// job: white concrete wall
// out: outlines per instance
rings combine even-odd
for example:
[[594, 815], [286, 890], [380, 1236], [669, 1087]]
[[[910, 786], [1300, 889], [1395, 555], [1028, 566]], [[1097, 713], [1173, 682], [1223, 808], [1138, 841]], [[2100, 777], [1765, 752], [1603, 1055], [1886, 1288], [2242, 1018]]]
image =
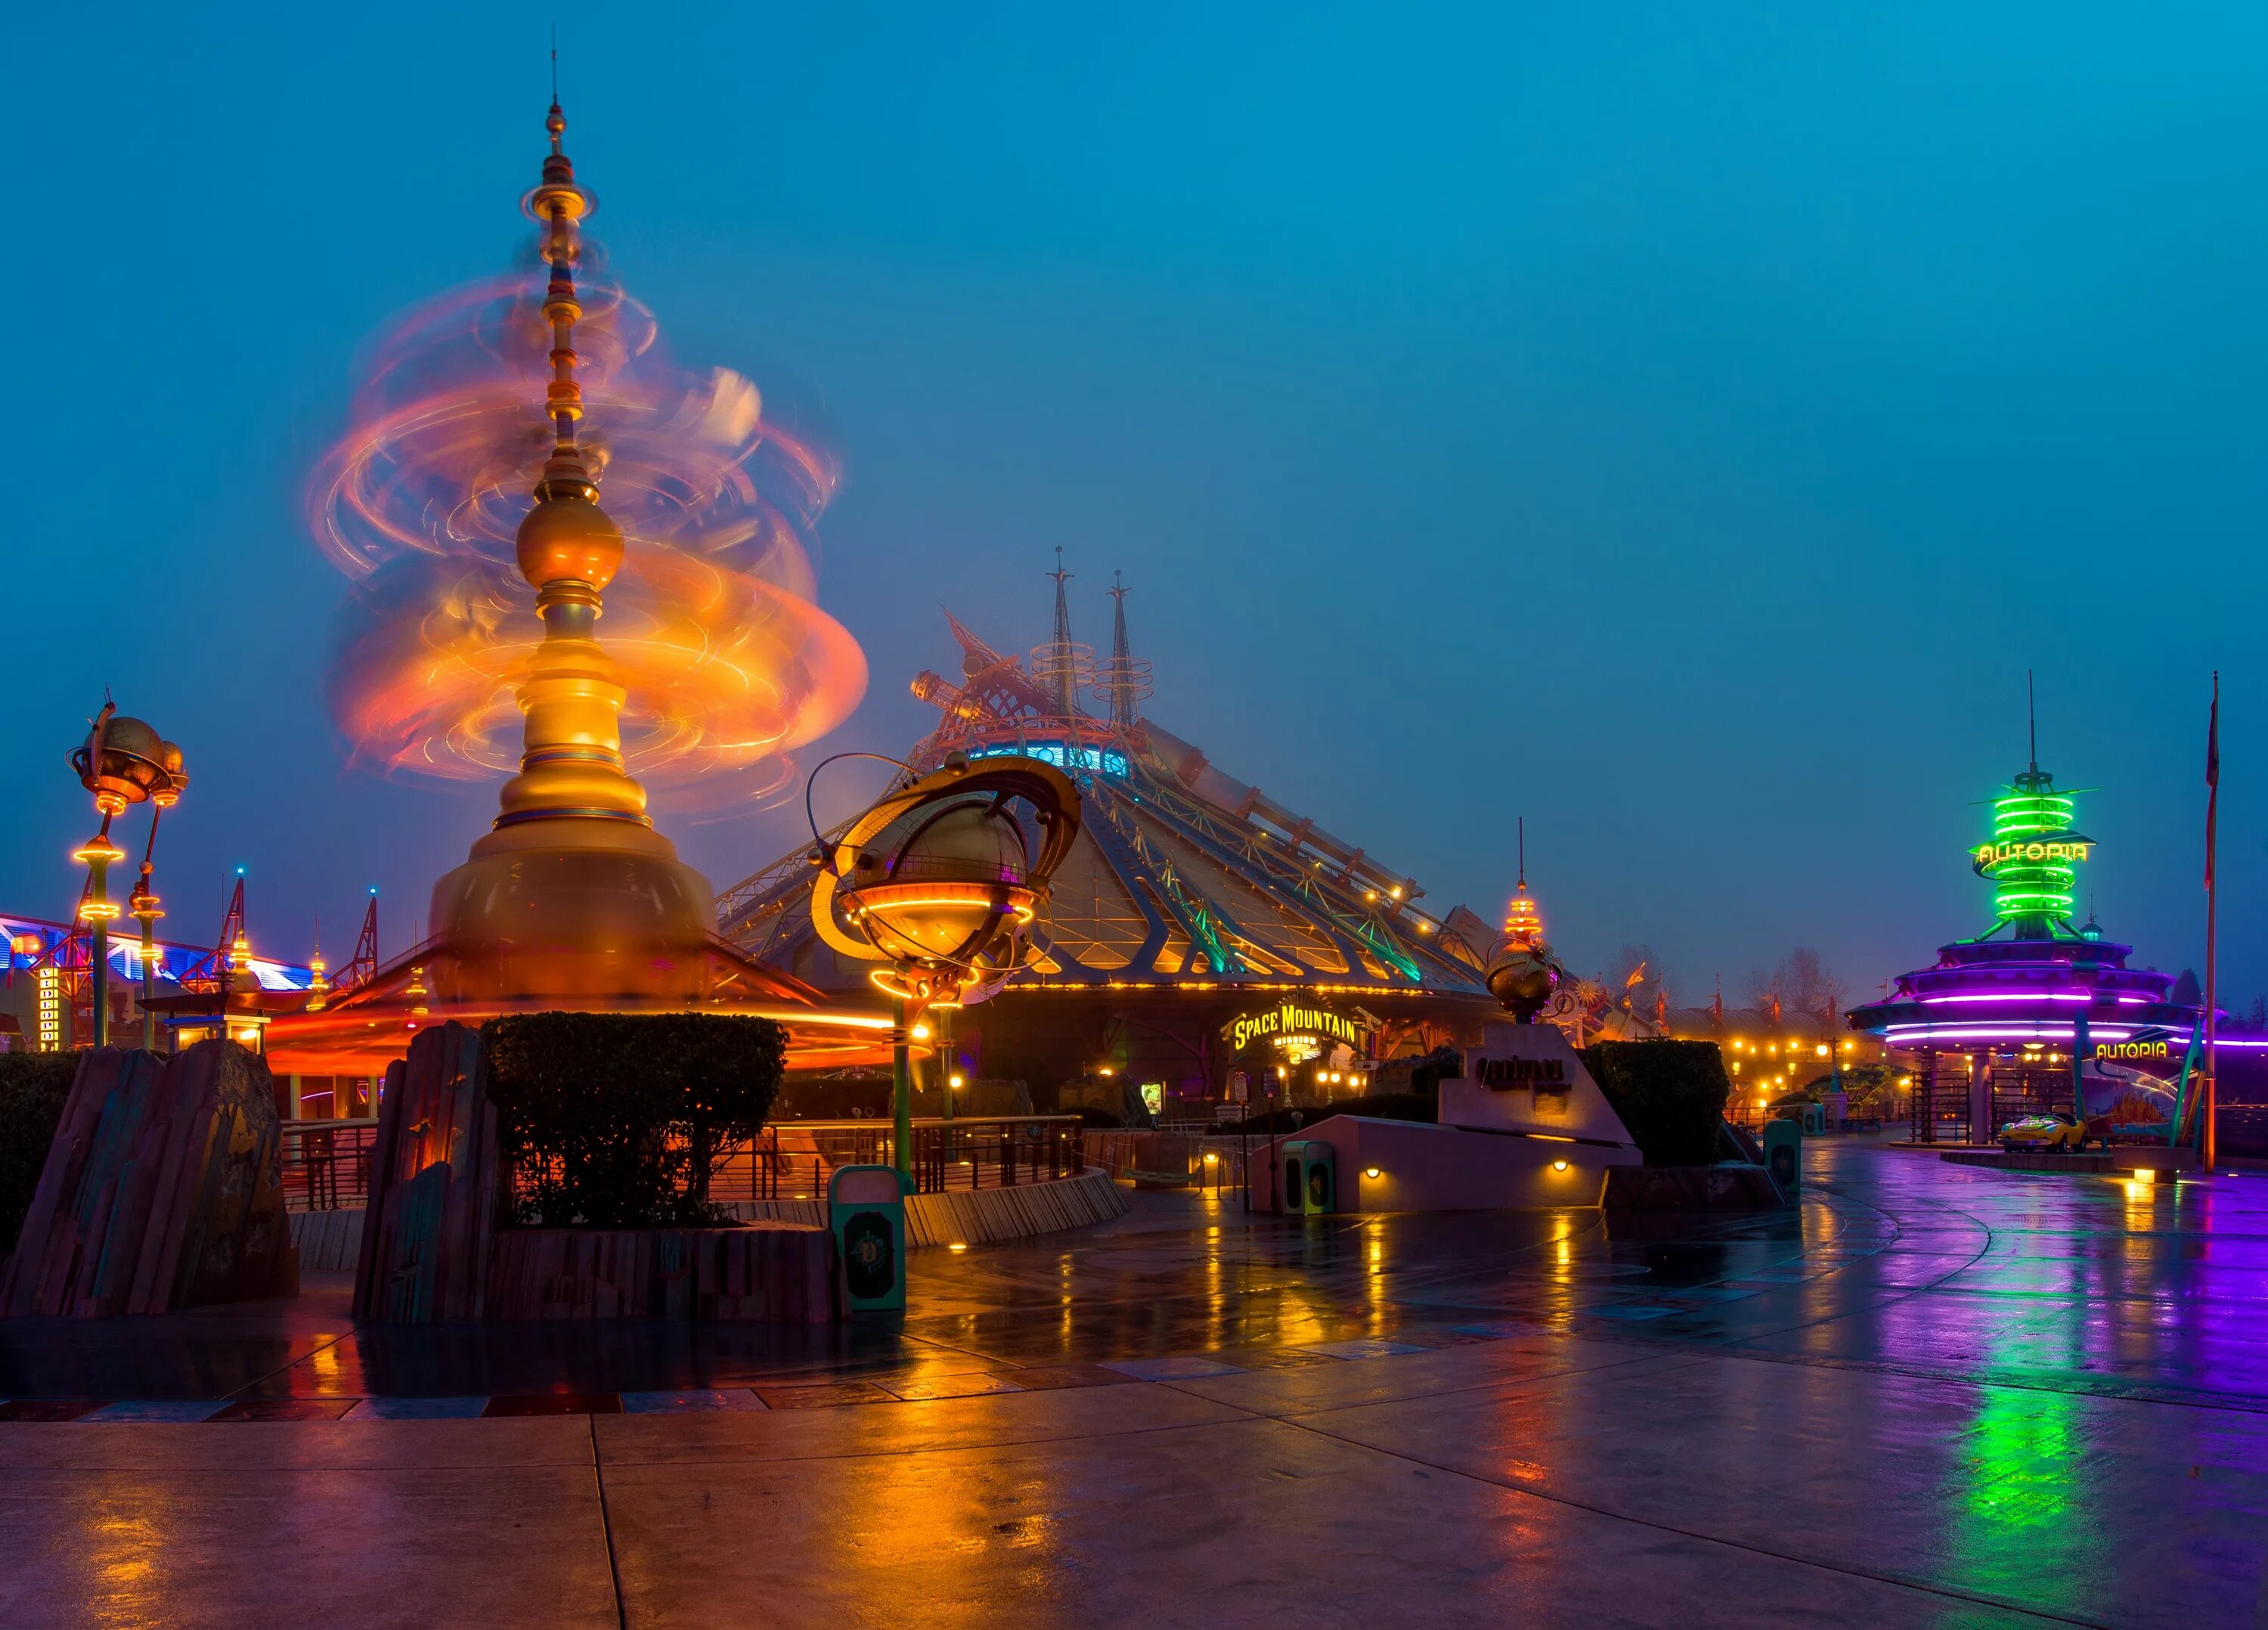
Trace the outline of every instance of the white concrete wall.
[[[1329, 1143], [1336, 1153], [1338, 1207], [1343, 1212], [1437, 1211], [1596, 1206], [1602, 1203], [1609, 1169], [1643, 1163], [1637, 1150], [1338, 1114], [1307, 1130], [1277, 1139], [1273, 1177], [1280, 1194], [1283, 1142], [1305, 1140]], [[1251, 1165], [1257, 1199], [1272, 1175], [1266, 1151], [1256, 1147]]]

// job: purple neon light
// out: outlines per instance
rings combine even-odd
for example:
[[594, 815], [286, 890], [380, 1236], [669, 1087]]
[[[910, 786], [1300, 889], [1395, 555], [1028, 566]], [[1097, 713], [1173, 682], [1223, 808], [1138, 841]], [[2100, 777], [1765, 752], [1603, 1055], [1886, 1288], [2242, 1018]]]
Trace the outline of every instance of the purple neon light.
[[[2007, 1027], [1904, 1025], [1889, 1027], [1881, 1032], [1884, 1044], [1896, 1047], [1914, 1041], [2068, 1041], [2075, 1038], [2073, 1029], [2047, 1026], [2022, 1029]], [[2268, 1037], [2234, 1037], [2216, 1036], [2215, 1046], [2225, 1049], [2268, 1050]], [[2131, 1040], [2135, 1031], [2106, 1027], [2090, 1027], [2089, 1041], [2112, 1044]], [[2169, 1044], [2177, 1051], [2188, 1044], [2178, 1031], [2169, 1036]]]
[[2096, 999], [2091, 993], [2083, 992], [2019, 992], [1975, 994], [1960, 994], [1924, 997], [1918, 999], [1922, 1005], [1985, 1002], [2063, 1001], [2090, 1003]]
[[[2074, 1027], [2042, 1024], [2030, 1027], [1959, 1025], [1944, 1027], [1927, 1025], [1902, 1025], [1887, 1027], [1883, 1032], [1885, 1041], [1894, 1045], [1901, 1036], [1940, 1040], [2070, 1040], [2075, 1034]], [[2090, 1029], [2090, 1039], [2109, 1042], [2131, 1040], [2133, 1030], [2106, 1027]]]

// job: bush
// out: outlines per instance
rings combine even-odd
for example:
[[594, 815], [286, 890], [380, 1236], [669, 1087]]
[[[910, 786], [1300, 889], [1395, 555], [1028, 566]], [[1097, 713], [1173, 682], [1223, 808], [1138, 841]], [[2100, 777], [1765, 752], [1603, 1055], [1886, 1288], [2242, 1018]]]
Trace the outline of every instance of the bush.
[[1580, 1051], [1582, 1061], [1638, 1147], [1648, 1166], [1709, 1164], [1719, 1160], [1719, 1131], [1732, 1088], [1718, 1045], [1706, 1041], [1604, 1042]]
[[762, 1130], [779, 1086], [786, 1037], [782, 1027], [767, 1020], [707, 1014], [612, 1014], [552, 1013], [501, 1017], [482, 1026], [490, 1098], [497, 1109], [499, 1152], [514, 1178], [514, 1220], [538, 1227], [700, 1227], [730, 1220], [707, 1199], [710, 1180], [730, 1151]]
[[61, 1117], [78, 1060], [76, 1053], [0, 1053], [0, 1257], [13, 1250]]

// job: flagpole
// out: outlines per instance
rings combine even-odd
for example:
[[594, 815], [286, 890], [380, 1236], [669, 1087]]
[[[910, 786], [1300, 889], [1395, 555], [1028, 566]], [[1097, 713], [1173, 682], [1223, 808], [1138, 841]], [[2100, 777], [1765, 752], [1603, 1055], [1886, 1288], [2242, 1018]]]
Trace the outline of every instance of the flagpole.
[[2205, 886], [2207, 903], [2204, 1028], [2205, 1044], [2205, 1078], [2201, 1095], [2200, 1164], [2209, 1173], [2215, 1166], [2217, 1149], [2217, 1076], [2215, 1051], [2217, 1023], [2217, 880], [2215, 860], [2219, 768], [2218, 736], [2219, 678], [2217, 670], [2213, 673], [2206, 777], [2209, 790], [2205, 829]]

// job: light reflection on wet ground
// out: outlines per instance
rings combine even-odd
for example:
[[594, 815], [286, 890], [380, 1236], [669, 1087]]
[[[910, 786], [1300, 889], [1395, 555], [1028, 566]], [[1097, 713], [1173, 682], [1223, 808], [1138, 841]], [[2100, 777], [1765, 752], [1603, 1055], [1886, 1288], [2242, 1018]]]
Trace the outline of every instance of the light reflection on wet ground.
[[254, 1424], [0, 1424], [0, 1623], [257, 1623], [320, 1612], [326, 1624], [1995, 1624], [2239, 1625], [2256, 1621], [2268, 1518], [2268, 1405], [2260, 1339], [2268, 1175], [2158, 1186], [1991, 1173], [1859, 1144], [1815, 1144], [1799, 1212], [1672, 1218], [1593, 1213], [1270, 1220], [1196, 1197], [1148, 1196], [1108, 1228], [916, 1261], [916, 1302], [903, 1322], [820, 1333], [561, 1325], [357, 1333], [323, 1305], [96, 1325], [0, 1325], [0, 1395], [338, 1403], [376, 1390], [453, 1398], [520, 1390], [752, 1387], [737, 1411], [475, 1420], [307, 1419]]
[[344, 1283], [329, 1280], [295, 1306], [111, 1323], [18, 1321], [0, 1325], [0, 1398], [197, 1399], [648, 1390], [844, 1382], [868, 1377], [1207, 1355], [1248, 1368], [1300, 1361], [1306, 1348], [1367, 1339], [1434, 1347], [1513, 1332], [1609, 1334], [1649, 1345], [1702, 1346], [1793, 1361], [1888, 1368], [1918, 1375], [2261, 1408], [2268, 1384], [2260, 1312], [2268, 1301], [2268, 1174], [2143, 1186], [2102, 1177], [2002, 1175], [1869, 1145], [1828, 1141], [1809, 1147], [1805, 1201], [1797, 1212], [1664, 1215], [1589, 1212], [1282, 1218], [1247, 1215], [1233, 1198], [1140, 1194], [1130, 1216], [1105, 1228], [971, 1251], [917, 1253], [906, 1317], [837, 1331], [562, 1324], [357, 1331], [343, 1316]]

